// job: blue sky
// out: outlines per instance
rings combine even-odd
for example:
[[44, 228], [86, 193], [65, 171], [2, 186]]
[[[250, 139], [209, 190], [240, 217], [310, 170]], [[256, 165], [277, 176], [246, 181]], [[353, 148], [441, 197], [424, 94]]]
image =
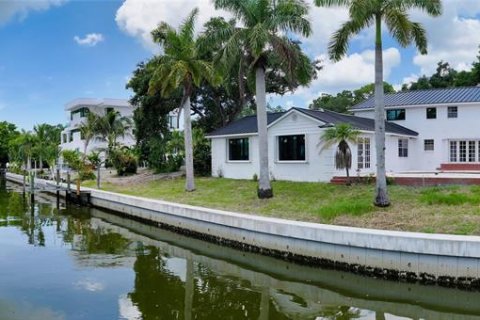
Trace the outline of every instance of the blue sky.
[[[31, 129], [36, 123], [66, 123], [67, 119], [63, 109], [67, 101], [80, 97], [115, 98], [129, 98], [132, 94], [125, 89], [125, 84], [137, 63], [150, 57], [158, 50], [149, 37], [150, 31], [162, 20], [177, 26], [194, 6], [200, 9], [199, 26], [211, 17], [224, 13], [215, 11], [209, 0], [111, 0], [97, 1], [53, 0], [5, 1], [0, 1], [0, 37], [2, 45], [0, 52], [0, 121], [9, 121], [24, 129]], [[429, 56], [419, 56], [414, 48], [401, 48], [386, 35], [384, 39], [385, 79], [398, 87], [403, 83], [414, 80], [420, 75], [433, 72], [439, 59], [449, 61], [456, 69], [468, 69], [475, 58], [480, 39], [480, 0], [444, 0], [444, 14], [439, 18], [433, 19], [417, 12], [412, 12], [412, 18], [425, 24], [430, 40]], [[347, 17], [346, 10], [339, 8], [312, 8], [310, 17], [314, 32], [312, 37], [304, 40], [304, 49], [313, 58], [322, 58], [325, 68], [308, 88], [300, 88], [295, 93], [282, 97], [269, 97], [270, 104], [277, 105], [307, 107], [310, 101], [322, 93], [335, 93], [345, 89], [354, 89], [373, 81], [373, 31], [368, 29], [353, 41], [348, 56], [338, 63], [330, 62], [325, 52], [330, 35]]]

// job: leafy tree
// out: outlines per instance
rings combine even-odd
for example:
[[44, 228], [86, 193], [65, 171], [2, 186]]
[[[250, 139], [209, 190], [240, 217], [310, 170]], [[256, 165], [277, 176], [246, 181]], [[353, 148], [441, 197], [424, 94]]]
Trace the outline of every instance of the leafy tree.
[[334, 33], [329, 45], [330, 58], [335, 61], [340, 60], [347, 52], [350, 39], [356, 35], [363, 29], [375, 25], [375, 130], [377, 161], [376, 190], [375, 205], [383, 207], [390, 205], [387, 190], [385, 163], [385, 109], [383, 67], [382, 22], [386, 24], [388, 30], [392, 37], [405, 47], [413, 42], [422, 54], [427, 54], [427, 41], [426, 32], [421, 24], [410, 20], [407, 11], [411, 9], [419, 9], [434, 17], [440, 15], [442, 8], [440, 0], [315, 0], [315, 4], [319, 6], [347, 6], [349, 10], [349, 20], [343, 24], [339, 30]]
[[326, 129], [321, 137], [321, 142], [323, 145], [322, 149], [337, 144], [335, 156], [335, 163], [336, 169], [345, 169], [347, 178], [347, 185], [351, 185], [349, 170], [351, 169], [352, 161], [352, 154], [348, 142], [355, 143], [357, 142], [357, 138], [360, 133], [358, 130], [353, 129], [351, 125], [342, 123], [330, 128]]
[[165, 144], [169, 135], [168, 118], [169, 113], [178, 107], [181, 103], [181, 90], [177, 90], [174, 94], [164, 99], [160, 94], [149, 94], [149, 84], [155, 70], [156, 60], [154, 59], [145, 63], [140, 63], [135, 70], [131, 79], [126, 86], [135, 93], [130, 102], [137, 107], [134, 113], [134, 133], [136, 140], [136, 148], [138, 152], [140, 161], [147, 161], [150, 167], [159, 170], [164, 166]]
[[16, 138], [19, 134], [15, 125], [4, 121], [0, 123], [0, 167], [4, 167], [6, 163], [10, 162], [9, 157], [9, 145], [12, 140]]
[[302, 0], [253, 0], [249, 1], [233, 0], [214, 0], [215, 8], [229, 11], [234, 14], [238, 23], [225, 30], [219, 37], [224, 43], [219, 53], [220, 60], [224, 66], [231, 66], [244, 57], [245, 52], [252, 70], [255, 72], [255, 86], [256, 98], [260, 171], [258, 194], [259, 198], [269, 198], [273, 196], [269, 175], [266, 103], [266, 71], [271, 61], [276, 61], [288, 82], [296, 82], [300, 84], [307, 84], [311, 81], [312, 67], [310, 61], [301, 51], [298, 44], [287, 36], [298, 32], [301, 36], [309, 36], [311, 32], [310, 22], [307, 17], [308, 7]]
[[194, 9], [180, 27], [178, 31], [163, 21], [152, 33], [155, 42], [159, 44], [164, 50], [164, 55], [157, 57], [157, 64], [152, 78], [149, 83], [149, 93], [153, 94], [160, 92], [161, 96], [166, 97], [170, 96], [179, 88], [183, 89], [182, 103], [184, 116], [185, 157], [186, 175], [186, 191], [195, 191], [194, 177], [192, 136], [191, 127], [191, 105], [190, 100], [194, 88], [200, 86], [204, 79], [214, 84], [219, 82], [220, 78], [216, 73], [211, 63], [205, 60], [201, 59], [198, 53], [198, 44], [194, 34], [194, 27], [196, 18], [198, 14], [198, 9]]
[[[348, 113], [350, 108], [357, 104], [362, 102], [368, 99], [374, 95], [374, 83], [371, 83], [353, 91], [345, 90], [335, 95], [323, 94], [312, 102], [312, 104], [308, 107], [311, 109], [325, 109], [341, 113]], [[395, 91], [392, 85], [387, 82], [384, 82], [384, 93], [394, 93]]]

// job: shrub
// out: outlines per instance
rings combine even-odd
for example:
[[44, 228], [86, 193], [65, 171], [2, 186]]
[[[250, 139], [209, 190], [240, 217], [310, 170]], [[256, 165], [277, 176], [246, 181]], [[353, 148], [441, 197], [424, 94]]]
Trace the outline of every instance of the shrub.
[[133, 151], [126, 148], [123, 148], [112, 151], [112, 161], [115, 168], [119, 176], [124, 176], [134, 174], [137, 172], [138, 162], [137, 158]]
[[253, 181], [256, 182], [258, 181], [258, 175], [255, 173], [252, 178]]

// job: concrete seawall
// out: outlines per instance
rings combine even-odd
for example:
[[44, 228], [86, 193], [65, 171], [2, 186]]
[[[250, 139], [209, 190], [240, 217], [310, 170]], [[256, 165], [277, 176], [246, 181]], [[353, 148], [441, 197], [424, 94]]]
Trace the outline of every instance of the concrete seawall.
[[[131, 196], [90, 189], [85, 189], [91, 191], [91, 201], [94, 206], [110, 210], [134, 219], [153, 224], [198, 238], [303, 264], [327, 266], [387, 278], [394, 278], [462, 287], [480, 287], [480, 237], [430, 234], [354, 228], [294, 221], [235, 213]], [[8, 173], [6, 178], [15, 182], [23, 182], [23, 177]], [[38, 185], [45, 185], [47, 181], [37, 180]]]

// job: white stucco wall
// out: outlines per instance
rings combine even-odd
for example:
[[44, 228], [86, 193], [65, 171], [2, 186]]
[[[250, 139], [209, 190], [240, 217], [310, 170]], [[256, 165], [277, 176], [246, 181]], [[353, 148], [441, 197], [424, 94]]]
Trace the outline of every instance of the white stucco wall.
[[[417, 139], [410, 139], [409, 144], [409, 158], [398, 158], [398, 139], [387, 139], [387, 157], [386, 159], [388, 171], [433, 171], [439, 168], [442, 163], [449, 163], [448, 154], [449, 153], [448, 144], [448, 139], [480, 140], [480, 127], [477, 120], [480, 119], [480, 103], [473, 104], [458, 104], [415, 106], [390, 107], [386, 109], [397, 109], [404, 108], [406, 112], [406, 119], [393, 122], [420, 133]], [[448, 106], [458, 106], [458, 118], [447, 118], [447, 110]], [[355, 116], [374, 118], [374, 110], [368, 110], [362, 111], [358, 110], [354, 112]], [[431, 107], [437, 107], [437, 115], [436, 119], [426, 119], [426, 109]], [[434, 151], [424, 151], [424, 139], [434, 139]], [[388, 152], [393, 149], [395, 152]]]

